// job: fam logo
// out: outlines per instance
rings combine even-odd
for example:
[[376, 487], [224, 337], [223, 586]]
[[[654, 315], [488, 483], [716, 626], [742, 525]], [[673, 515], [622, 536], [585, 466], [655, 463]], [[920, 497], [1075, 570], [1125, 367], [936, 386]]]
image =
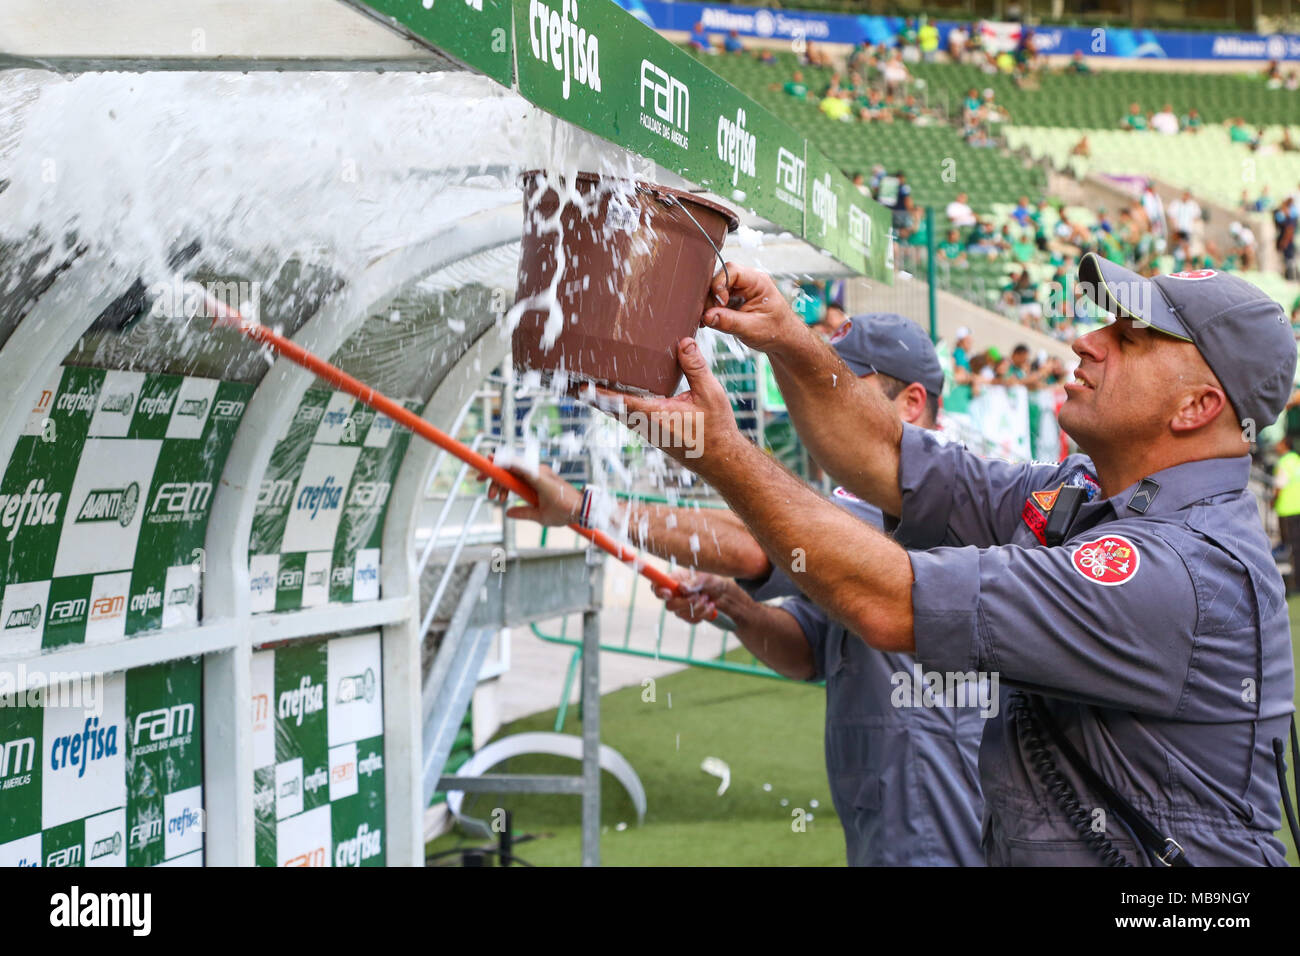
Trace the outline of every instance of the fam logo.
[[57, 523], [62, 496], [60, 492], [46, 493], [44, 478], [31, 479], [22, 494], [0, 495], [0, 527], [5, 531], [5, 540], [13, 542], [21, 526], [49, 526]]
[[195, 708], [193, 704], [179, 704], [171, 707], [142, 712], [136, 718], [132, 737], [133, 752], [143, 744], [151, 750], [160, 749], [164, 746], [175, 746], [189, 741], [195, 724]]
[[598, 37], [577, 25], [578, 3], [574, 0], [564, 0], [558, 11], [540, 0], [529, 0], [529, 28], [530, 50], [533, 58], [549, 64], [563, 76], [561, 90], [563, 100], [569, 100], [572, 79], [596, 92], [601, 92]]
[[163, 820], [159, 818], [140, 822], [131, 828], [129, 838], [129, 844], [139, 849], [143, 849], [161, 837], [163, 832]]
[[283, 508], [292, 501], [294, 484], [290, 479], [266, 479], [261, 482], [255, 504], [255, 511], [262, 512], [267, 510]]
[[804, 200], [806, 165], [805, 160], [782, 146], [778, 151], [777, 164], [777, 185], [775, 193], [777, 199], [800, 211], [804, 210]]
[[223, 399], [215, 402], [213, 408], [213, 417], [217, 418], [226, 419], [237, 418], [241, 417], [245, 409], [245, 402], [237, 400]]
[[872, 242], [872, 231], [873, 225], [870, 217], [861, 207], [850, 203], [848, 217], [848, 229], [849, 241], [858, 253], [869, 254]]
[[88, 492], [75, 520], [80, 523], [115, 521], [123, 527], [129, 526], [135, 515], [139, 502], [140, 490], [138, 482], [132, 482], [123, 488], [92, 489]]
[[[683, 148], [688, 148], [690, 94], [687, 86], [647, 59], [642, 59], [640, 71], [640, 122], [643, 127]], [[648, 93], [654, 116], [646, 114]]]
[[56, 601], [51, 604], [48, 619], [51, 624], [69, 624], [83, 620], [87, 612], [88, 604], [86, 597]]
[[368, 667], [363, 674], [342, 677], [339, 682], [336, 703], [345, 704], [360, 701], [372, 703], [375, 697], [376, 681], [374, 670]]
[[821, 220], [821, 235], [824, 236], [830, 231], [838, 230], [838, 197], [833, 189], [831, 173], [827, 172], [821, 179], [814, 180], [812, 188], [812, 213]]
[[388, 499], [392, 485], [388, 482], [356, 481], [349, 496], [348, 507], [357, 507], [369, 510], [381, 508]]
[[750, 177], [756, 176], [756, 157], [757, 137], [745, 129], [746, 111], [742, 108], [738, 110], [734, 121], [725, 116], [719, 116], [717, 131], [717, 147], [719, 158], [732, 169], [732, 184], [736, 187], [741, 172]]
[[147, 512], [149, 523], [158, 523], [201, 520], [205, 514], [212, 495], [213, 483], [197, 481], [195, 482], [165, 482], [160, 485]]
[[26, 737], [0, 743], [0, 790], [7, 790], [30, 783], [37, 749], [37, 743], [34, 737]]

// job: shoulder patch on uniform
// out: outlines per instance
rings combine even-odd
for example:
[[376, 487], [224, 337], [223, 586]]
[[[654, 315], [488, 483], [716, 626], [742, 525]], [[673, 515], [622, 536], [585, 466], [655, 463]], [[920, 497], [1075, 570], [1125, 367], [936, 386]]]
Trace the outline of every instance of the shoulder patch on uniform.
[[1033, 499], [1044, 512], [1051, 512], [1063, 484], [1053, 489], [1037, 491], [1031, 493]]
[[1125, 537], [1115, 534], [1106, 534], [1094, 540], [1086, 542], [1075, 548], [1071, 557], [1073, 567], [1085, 579], [1104, 586], [1116, 586], [1125, 583], [1135, 575], [1140, 565], [1140, 554], [1135, 544]]
[[1083, 467], [1077, 467], [1069, 473], [1063, 484], [1075, 487], [1080, 487], [1085, 490], [1086, 500], [1090, 502], [1094, 500], [1100, 491], [1099, 481]]

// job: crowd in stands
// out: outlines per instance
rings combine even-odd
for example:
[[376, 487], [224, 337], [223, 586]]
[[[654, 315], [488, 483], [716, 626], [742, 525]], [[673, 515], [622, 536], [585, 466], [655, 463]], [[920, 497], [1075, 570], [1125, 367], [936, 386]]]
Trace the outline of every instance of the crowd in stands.
[[1067, 379], [1068, 373], [1059, 359], [1040, 353], [1035, 357], [1027, 344], [1017, 344], [1009, 355], [1004, 356], [998, 348], [992, 346], [980, 351], [975, 351], [973, 335], [968, 327], [957, 329], [954, 340], [952, 373], [954, 384], [970, 386], [972, 396], [978, 395], [981, 389], [990, 385], [1020, 385], [1032, 390], [1054, 387]]

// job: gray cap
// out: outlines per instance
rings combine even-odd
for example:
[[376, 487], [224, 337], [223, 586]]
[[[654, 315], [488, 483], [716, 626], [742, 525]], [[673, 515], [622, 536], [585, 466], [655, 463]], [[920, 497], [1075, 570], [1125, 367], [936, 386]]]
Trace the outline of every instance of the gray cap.
[[852, 316], [837, 332], [830, 343], [853, 372], [859, 376], [880, 372], [906, 383], [920, 382], [930, 394], [942, 395], [944, 378], [934, 347], [928, 336], [917, 323], [897, 314], [881, 313]]
[[1292, 392], [1297, 356], [1295, 337], [1281, 305], [1252, 284], [1236, 276], [1207, 269], [1144, 278], [1126, 268], [1089, 252], [1081, 260], [1077, 276], [1086, 294], [1103, 310], [1150, 325], [1159, 331], [1194, 344], [1217, 377], [1240, 420], [1263, 427], [1277, 420]]

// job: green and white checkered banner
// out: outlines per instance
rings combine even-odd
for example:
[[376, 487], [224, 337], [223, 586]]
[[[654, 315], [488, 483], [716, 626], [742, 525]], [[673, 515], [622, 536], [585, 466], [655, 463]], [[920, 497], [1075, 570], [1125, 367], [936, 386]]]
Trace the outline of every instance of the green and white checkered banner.
[[[249, 545], [251, 601], [253, 612], [283, 611], [326, 604], [376, 600], [379, 596], [380, 546], [389, 492], [411, 435], [345, 393], [323, 388], [308, 389], [274, 449], [259, 491]], [[415, 411], [419, 404], [408, 400], [405, 406]]]
[[51, 675], [47, 690], [27, 691], [32, 676], [22, 667], [0, 670], [0, 866], [111, 866], [202, 865], [203, 853], [201, 686], [202, 663], [184, 659], [98, 677], [71, 676], [64, 682]]
[[386, 857], [382, 679], [380, 635], [376, 633], [300, 643], [254, 653], [252, 666], [255, 839], [256, 862], [263, 866], [383, 866]]
[[0, 654], [23, 655], [65, 645], [109, 642], [143, 632], [198, 623], [204, 540], [214, 489], [252, 390], [251, 385], [186, 376], [65, 366], [35, 395], [27, 396], [30, 414], [0, 483], [0, 565], [4, 586], [0, 625]]

